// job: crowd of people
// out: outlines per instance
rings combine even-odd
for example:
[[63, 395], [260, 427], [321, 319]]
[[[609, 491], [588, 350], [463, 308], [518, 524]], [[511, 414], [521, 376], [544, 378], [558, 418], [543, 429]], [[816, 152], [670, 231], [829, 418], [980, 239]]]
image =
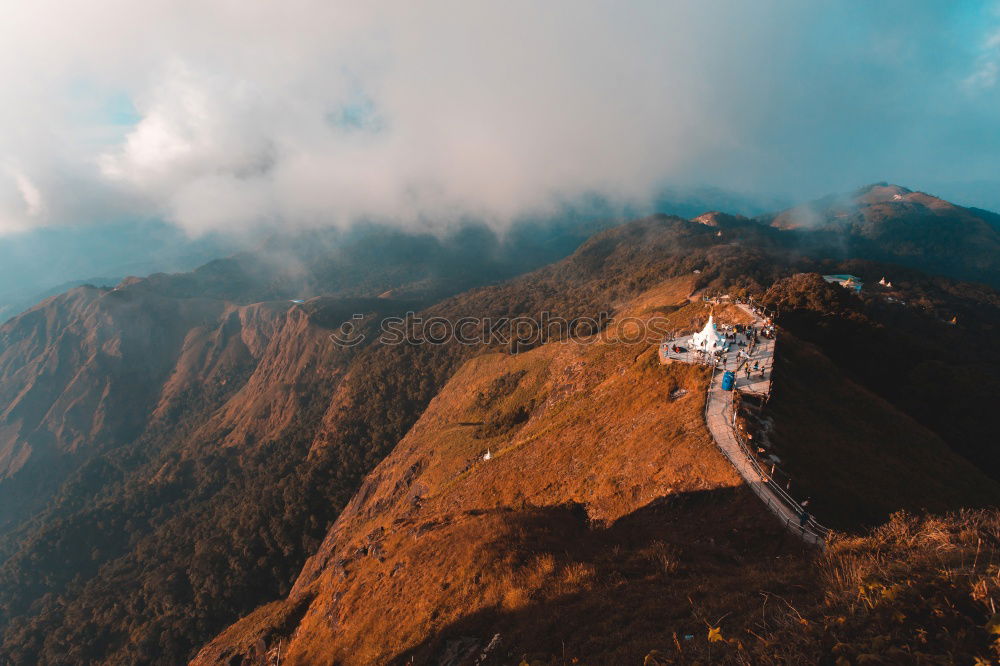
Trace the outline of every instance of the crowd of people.
[[724, 338], [726, 345], [724, 349], [710, 353], [700, 350], [687, 348], [674, 339], [663, 342], [661, 348], [664, 356], [694, 354], [693, 358], [685, 359], [713, 365], [721, 369], [727, 369], [730, 364], [730, 356], [735, 350], [736, 372], [744, 375], [747, 380], [757, 377], [765, 379], [769, 368], [758, 359], [752, 359], [762, 339], [775, 339], [775, 328], [771, 320], [767, 319], [761, 324], [727, 324], [718, 326], [718, 334]]

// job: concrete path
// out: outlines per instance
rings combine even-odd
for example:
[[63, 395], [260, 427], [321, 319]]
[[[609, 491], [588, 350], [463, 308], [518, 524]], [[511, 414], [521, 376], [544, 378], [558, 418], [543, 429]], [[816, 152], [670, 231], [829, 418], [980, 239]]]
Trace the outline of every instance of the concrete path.
[[[729, 353], [725, 367], [720, 366], [714, 370], [707, 393], [705, 417], [707, 426], [719, 448], [751, 489], [780, 521], [791, 531], [809, 543], [822, 545], [827, 530], [811, 520], [803, 527], [800, 523], [800, 511], [798, 503], [785, 492], [783, 488], [769, 478], [769, 470], [761, 466], [754, 455], [740, 443], [733, 426], [733, 392], [720, 389], [724, 370], [730, 370], [736, 373], [736, 388], [744, 391], [769, 396], [771, 388], [771, 372], [773, 367], [775, 340], [760, 338], [748, 362], [751, 368], [755, 361], [764, 372], [751, 372], [748, 379], [742, 368], [744, 361], [738, 360], [735, 351]], [[695, 361], [687, 357], [694, 354], [675, 354], [668, 349], [661, 349], [661, 360], [669, 359], [684, 361]], [[766, 321], [746, 305], [739, 306], [754, 318], [754, 327], [762, 328]], [[686, 338], [672, 343], [685, 348]]]

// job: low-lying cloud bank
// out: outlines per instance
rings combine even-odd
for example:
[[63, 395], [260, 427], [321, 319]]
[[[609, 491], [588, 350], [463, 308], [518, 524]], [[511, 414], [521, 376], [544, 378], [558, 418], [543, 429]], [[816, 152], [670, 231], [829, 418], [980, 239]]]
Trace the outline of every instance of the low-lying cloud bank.
[[[39, 0], [8, 10], [0, 28], [0, 72], [6, 95], [0, 110], [0, 233], [34, 226], [161, 216], [195, 233], [273, 225], [342, 225], [361, 218], [431, 226], [470, 216], [502, 225], [517, 216], [542, 213], [594, 193], [622, 205], [646, 202], [664, 185], [712, 184], [744, 191], [760, 190], [800, 199], [885, 178], [906, 184], [992, 182], [1000, 153], [1000, 12], [995, 2], [800, 3], [792, 0], [756, 2], [446, 2], [408, 3], [299, 0], [277, 3], [240, 3], [223, 0], [97, 0], [87, 3]], [[964, 203], [990, 205], [989, 195]]]

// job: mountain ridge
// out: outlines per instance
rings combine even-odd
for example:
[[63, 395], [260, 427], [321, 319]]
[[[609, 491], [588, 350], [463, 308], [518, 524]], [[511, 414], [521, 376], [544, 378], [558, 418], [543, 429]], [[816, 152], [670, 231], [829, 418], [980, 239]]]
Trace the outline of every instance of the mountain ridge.
[[[48, 301], [0, 327], [0, 395], [12, 399], [0, 433], [35, 426], [34, 448], [72, 457], [39, 457], [36, 469], [56, 472], [46, 498], [18, 511], [31, 517], [13, 526], [0, 547], [0, 645], [15, 663], [106, 662], [176, 663], [241, 617], [262, 620], [253, 610], [272, 600], [260, 625], [277, 637], [305, 611], [292, 586], [319, 547], [368, 474], [404, 440], [459, 370], [486, 353], [505, 364], [543, 357], [560, 338], [510, 338], [477, 349], [455, 344], [372, 345], [384, 316], [515, 318], [550, 313], [570, 321], [567, 341], [594, 333], [583, 324], [592, 320], [602, 330], [626, 315], [680, 317], [685, 327], [706, 313], [696, 310], [700, 295], [725, 293], [762, 296], [797, 273], [811, 273], [811, 280], [770, 294], [784, 304], [790, 333], [817, 347], [856, 383], [899, 412], [900, 423], [918, 422], [944, 452], [984, 472], [964, 494], [940, 497], [942, 510], [983, 503], [998, 473], [988, 449], [960, 447], [961, 437], [943, 431], [963, 406], [943, 404], [937, 419], [925, 407], [939, 397], [926, 387], [953, 387], [963, 395], [981, 378], [964, 355], [953, 362], [933, 351], [936, 344], [965, 345], [996, 329], [999, 309], [995, 290], [927, 275], [889, 262], [899, 249], [851, 231], [785, 230], [718, 213], [698, 222], [660, 214], [596, 232], [557, 263], [542, 261], [576, 242], [580, 232], [571, 230], [540, 250], [525, 242], [506, 247], [475, 271], [461, 265], [497, 240], [471, 234], [449, 246], [424, 236], [407, 245], [395, 231], [373, 237], [349, 257], [316, 244], [314, 257], [271, 273], [265, 260], [246, 255], [213, 263], [192, 274], [126, 280], [113, 290], [84, 288]], [[838, 334], [881, 342], [880, 330], [904, 331], [913, 330], [905, 354], [929, 355], [912, 385], [920, 389], [903, 396], [870, 370], [870, 356], [853, 363], [837, 351]], [[595, 572], [617, 568], [603, 536], [629, 533], [580, 531], [576, 495], [516, 517], [593, 543]], [[898, 286], [891, 292], [868, 291], [857, 304], [818, 278], [820, 271], [890, 276]], [[478, 443], [531, 426], [536, 407], [526, 405], [485, 418]], [[717, 506], [740, 506], [740, 492], [699, 495], [694, 487], [690, 499], [693, 514], [707, 520]], [[842, 524], [856, 530], [913, 501], [881, 497], [869, 518], [849, 510]], [[335, 346], [329, 336], [357, 313], [367, 344], [347, 348]], [[683, 512], [669, 510], [657, 532], [641, 537], [643, 549], [666, 537]], [[5, 499], [33, 490], [33, 477], [0, 482]], [[9, 434], [3, 448], [8, 471], [20, 463], [25, 449]], [[398, 650], [434, 654], [445, 645], [430, 635]], [[657, 387], [663, 377], [642, 366], [624, 378]], [[989, 421], [973, 414], [962, 433], [979, 437]], [[775, 433], [794, 463], [797, 433]], [[392, 247], [383, 266], [371, 261], [386, 238]], [[712, 554], [723, 559], [738, 557], [731, 541]], [[502, 281], [534, 261], [542, 268]], [[747, 563], [757, 575], [768, 568], [761, 560]], [[248, 657], [257, 640], [231, 654]], [[943, 248], [940, 265], [946, 265], [954, 246]], [[803, 468], [803, 482], [823, 486]], [[636, 521], [648, 510], [630, 505]], [[634, 562], [644, 576], [658, 574]], [[766, 539], [753, 547], [765, 554]]]

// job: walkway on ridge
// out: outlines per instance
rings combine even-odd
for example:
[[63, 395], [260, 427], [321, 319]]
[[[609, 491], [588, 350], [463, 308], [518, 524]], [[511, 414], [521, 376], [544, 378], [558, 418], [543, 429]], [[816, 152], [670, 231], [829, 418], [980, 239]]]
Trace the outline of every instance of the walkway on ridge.
[[[727, 354], [725, 366], [719, 365], [713, 372], [707, 392], [705, 414], [706, 424], [718, 447], [757, 496], [788, 529], [808, 543], [823, 545], [828, 530], [811, 519], [805, 526], [800, 525], [801, 510], [799, 504], [778, 484], [771, 478], [769, 473], [739, 439], [733, 425], [733, 391], [723, 391], [721, 387], [724, 370], [730, 370], [736, 373], [735, 389], [769, 397], [774, 357], [775, 340], [761, 337], [749, 359], [748, 364], [758, 363], [764, 372], [751, 373], [749, 379], [739, 368], [740, 362], [734, 353]], [[692, 362], [691, 353], [676, 354], [668, 350], [661, 352], [661, 363], [665, 357], [677, 361]], [[753, 327], [762, 328], [766, 320], [747, 305], [739, 304], [742, 309], [754, 318]], [[676, 344], [684, 348], [686, 340], [678, 340]]]

